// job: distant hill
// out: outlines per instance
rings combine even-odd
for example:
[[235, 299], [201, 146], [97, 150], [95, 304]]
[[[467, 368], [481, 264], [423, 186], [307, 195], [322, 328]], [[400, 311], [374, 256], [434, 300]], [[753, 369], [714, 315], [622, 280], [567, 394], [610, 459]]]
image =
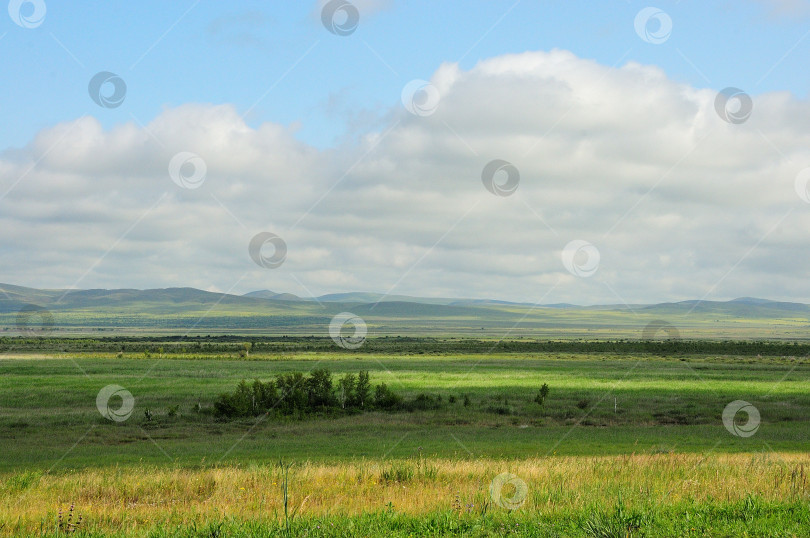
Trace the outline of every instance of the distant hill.
[[278, 293], [268, 290], [260, 290], [258, 291], [250, 292], [243, 295], [243, 297], [287, 301], [300, 301], [305, 300], [298, 296], [290, 293]]
[[663, 303], [644, 307], [643, 310], [649, 312], [656, 312], [662, 315], [686, 315], [690, 313], [711, 314], [744, 318], [764, 317], [769, 318], [794, 317], [796, 315], [807, 315], [810, 311], [810, 306], [802, 303], [782, 302], [751, 298], [741, 298], [723, 302], [690, 300], [674, 303]]
[[474, 305], [509, 305], [530, 304], [496, 300], [478, 299], [436, 298], [418, 297], [394, 294], [390, 295], [370, 292], [354, 292], [327, 294], [316, 297], [301, 297], [287, 293], [279, 293], [268, 290], [259, 290], [244, 294], [243, 296], [249, 297], [278, 300], [291, 300], [312, 301], [324, 303], [357, 303], [364, 304], [369, 303], [374, 304], [380, 302], [415, 303], [423, 304], [457, 306]]
[[348, 293], [342, 293], [328, 294], [317, 297], [318, 301], [325, 302], [360, 303], [394, 302], [448, 305], [459, 299], [447, 298], [432, 298], [414, 297], [402, 295], [387, 295], [379, 293], [365, 292], [350, 292]]
[[0, 330], [11, 331], [20, 323], [18, 313], [34, 305], [52, 313], [55, 326], [72, 330], [140, 328], [167, 331], [192, 330], [243, 331], [301, 334], [324, 334], [332, 317], [341, 312], [353, 312], [383, 334], [415, 333], [420, 334], [487, 334], [493, 337], [539, 335], [549, 338], [573, 337], [590, 338], [640, 334], [648, 322], [664, 320], [684, 330], [709, 335], [727, 333], [750, 339], [758, 334], [767, 337], [782, 333], [804, 337], [810, 327], [810, 305], [746, 297], [727, 301], [687, 301], [645, 305], [589, 305], [555, 304], [541, 305], [482, 299], [416, 297], [365, 292], [338, 293], [309, 298], [267, 290], [260, 290], [241, 295], [214, 293], [193, 288], [133, 289], [45, 290], [0, 283]]

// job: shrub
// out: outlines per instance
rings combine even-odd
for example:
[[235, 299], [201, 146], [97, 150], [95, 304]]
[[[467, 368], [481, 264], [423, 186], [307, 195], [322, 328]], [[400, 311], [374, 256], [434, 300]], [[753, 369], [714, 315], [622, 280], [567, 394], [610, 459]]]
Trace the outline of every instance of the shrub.
[[487, 412], [493, 413], [501, 415], [509, 415], [514, 412], [513, 408], [507, 404], [494, 404], [496, 405], [491, 405], [486, 408]]
[[427, 394], [421, 393], [415, 397], [415, 399], [407, 403], [406, 406], [408, 410], [435, 410], [440, 408], [442, 404], [441, 396], [432, 396]]
[[383, 383], [376, 386], [374, 400], [374, 404], [378, 409], [387, 410], [393, 410], [401, 408], [403, 403], [402, 398], [391, 391], [386, 384]]
[[226, 416], [240, 417], [254, 415], [255, 405], [252, 388], [248, 385], [246, 381], [242, 380], [237, 387], [236, 391], [230, 394], [226, 393], [220, 395], [219, 399], [214, 403], [217, 413]]
[[543, 406], [546, 399], [550, 391], [548, 384], [544, 383], [541, 387], [539, 391], [534, 400], [537, 403], [542, 406]]

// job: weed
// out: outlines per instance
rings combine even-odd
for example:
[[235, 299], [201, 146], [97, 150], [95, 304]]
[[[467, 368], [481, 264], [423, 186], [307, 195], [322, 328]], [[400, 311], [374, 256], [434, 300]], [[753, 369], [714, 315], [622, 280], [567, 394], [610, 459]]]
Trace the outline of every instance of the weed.
[[71, 504], [68, 511], [67, 518], [63, 518], [63, 512], [61, 508], [59, 510], [57, 520], [57, 532], [64, 534], [71, 534], [78, 531], [83, 521], [83, 515], [75, 514], [79, 517], [75, 521], [73, 520], [74, 514], [74, 504]]

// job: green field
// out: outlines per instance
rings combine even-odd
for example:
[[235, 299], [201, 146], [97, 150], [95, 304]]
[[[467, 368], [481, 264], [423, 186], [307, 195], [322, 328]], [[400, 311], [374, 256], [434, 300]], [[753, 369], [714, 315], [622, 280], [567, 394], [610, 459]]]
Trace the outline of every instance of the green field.
[[[810, 436], [810, 366], [804, 357], [673, 353], [586, 352], [493, 352], [489, 342], [480, 342], [467, 353], [458, 353], [459, 341], [424, 342], [431, 353], [318, 351], [256, 352], [242, 358], [235, 352], [169, 352], [165, 341], [154, 345], [159, 352], [125, 351], [35, 352], [20, 345], [0, 358], [0, 408], [2, 500], [13, 508], [0, 522], [0, 534], [53, 530], [57, 511], [75, 501], [87, 518], [81, 531], [206, 536], [218, 525], [228, 533], [280, 532], [313, 535], [334, 523], [360, 536], [378, 533], [413, 536], [426, 534], [499, 535], [499, 525], [518, 523], [519, 535], [597, 535], [587, 522], [593, 517], [621, 521], [620, 508], [638, 512], [644, 523], [625, 528], [638, 535], [680, 535], [687, 526], [678, 514], [684, 509], [703, 521], [701, 535], [736, 535], [742, 529], [751, 535], [798, 536], [808, 518], [809, 489], [795, 483], [784, 496], [771, 483], [779, 473], [805, 473]], [[222, 499], [223, 511], [212, 514], [198, 507], [184, 519], [164, 506], [151, 518], [116, 512], [82, 483], [100, 474], [129, 488], [132, 507], [147, 505], [155, 490], [180, 479], [175, 474], [138, 487], [126, 486], [128, 477], [149, 483], [148, 474], [177, 473], [196, 475], [237, 470], [247, 473], [248, 482], [270, 480], [280, 461], [298, 466], [304, 474], [343, 469], [375, 469], [370, 474], [385, 477], [386, 469], [396, 477], [388, 483], [442, 492], [443, 500], [423, 505], [412, 500], [325, 511], [304, 505], [287, 528], [278, 505], [273, 513], [242, 507], [232, 498]], [[370, 412], [343, 416], [265, 417], [224, 420], [210, 412], [218, 394], [233, 390], [241, 379], [268, 380], [280, 372], [308, 372], [314, 368], [327, 368], [336, 375], [367, 370], [373, 383], [384, 383], [408, 399], [420, 393], [442, 396], [442, 406], [430, 411]], [[553, 509], [488, 510], [476, 517], [453, 508], [453, 497], [441, 469], [465, 475], [458, 488], [485, 504], [490, 476], [461, 472], [488, 461], [492, 468], [526, 468], [527, 478], [544, 467], [563, 465], [590, 470], [589, 479], [606, 483], [617, 480], [614, 467], [627, 457], [687, 459], [675, 478], [662, 476], [660, 488], [678, 487], [704, 460], [713, 462], [716, 480], [732, 488], [709, 496], [699, 487], [694, 495], [665, 495], [652, 507], [644, 504], [643, 486], [631, 487], [632, 475], [603, 490], [582, 484], [541, 484], [527, 481], [531, 495], [561, 495]], [[100, 388], [113, 384], [126, 388], [136, 399], [132, 415], [121, 423], [105, 419], [95, 405]], [[762, 416], [759, 428], [751, 437], [734, 436], [722, 423], [724, 406], [737, 399], [752, 403]], [[723, 458], [739, 458], [755, 470], [739, 487], [731, 478], [733, 465]], [[740, 507], [762, 511], [763, 517], [725, 518]], [[544, 382], [551, 388], [543, 406], [533, 400]], [[439, 473], [419, 479], [423, 464], [438, 467]], [[390, 343], [369, 341], [369, 349], [390, 349]], [[333, 495], [353, 495], [349, 483]], [[593, 464], [603, 457], [612, 465]]]
[[[26, 358], [4, 359], [1, 395], [4, 460], [0, 470], [21, 466], [47, 468], [80, 438], [84, 438], [60, 463], [68, 467], [167, 461], [193, 466], [203, 462], [276, 461], [280, 457], [318, 459], [365, 457], [406, 457], [420, 445], [427, 454], [439, 456], [540, 456], [550, 454], [613, 454], [662, 450], [697, 451], [801, 450], [810, 442], [807, 413], [810, 408], [810, 370], [805, 363], [786, 364], [773, 360], [742, 360], [737, 364], [692, 357], [684, 360], [644, 356], [606, 358], [586, 355], [533, 355], [400, 357], [387, 355], [347, 356], [300, 354], [284, 357], [253, 357], [251, 361], [210, 359]], [[382, 381], [403, 394], [425, 393], [458, 396], [456, 402], [436, 411], [408, 413], [372, 413], [359, 416], [297, 420], [242, 420], [222, 422], [196, 408], [210, 408], [217, 394], [233, 389], [240, 379], [269, 379], [277, 372], [306, 371], [324, 366], [335, 373], [370, 370], [374, 382]], [[763, 423], [755, 438], [743, 439], [728, 434], [720, 419], [725, 404], [741, 398], [759, 408]], [[136, 406], [131, 419], [119, 424], [105, 420], [96, 409], [96, 393], [109, 383], [123, 386], [135, 396]], [[543, 383], [550, 385], [551, 394], [543, 408], [531, 401]], [[473, 404], [466, 409], [460, 402], [465, 393]], [[176, 417], [167, 416], [172, 406], [180, 406]], [[143, 416], [147, 407], [154, 416], [149, 422]]]

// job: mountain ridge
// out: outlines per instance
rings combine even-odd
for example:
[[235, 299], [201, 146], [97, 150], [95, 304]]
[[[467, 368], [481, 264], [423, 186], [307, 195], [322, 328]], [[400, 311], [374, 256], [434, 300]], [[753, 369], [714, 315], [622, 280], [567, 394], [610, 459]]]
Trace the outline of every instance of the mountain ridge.
[[668, 301], [657, 303], [579, 305], [570, 303], [537, 304], [493, 299], [467, 298], [442, 298], [387, 294], [372, 292], [346, 292], [325, 294], [315, 297], [303, 297], [287, 292], [277, 292], [269, 290], [258, 290], [242, 294], [221, 293], [190, 287], [174, 287], [138, 289], [134, 288], [44, 289], [27, 287], [4, 283], [0, 283], [0, 303], [17, 301], [27, 303], [45, 302], [57, 306], [71, 306], [78, 302], [92, 302], [98, 305], [134, 299], [142, 301], [170, 301], [178, 304], [187, 301], [203, 301], [210, 300], [227, 304], [239, 303], [244, 300], [264, 300], [285, 302], [362, 304], [397, 303], [414, 303], [428, 305], [457, 306], [507, 306], [562, 309], [611, 309], [620, 310], [669, 308], [679, 310], [686, 309], [715, 308], [719, 305], [737, 305], [754, 308], [777, 308], [796, 311], [810, 311], [810, 305], [801, 302], [783, 301], [751, 297], [741, 297], [723, 301], [694, 299], [679, 301]]

